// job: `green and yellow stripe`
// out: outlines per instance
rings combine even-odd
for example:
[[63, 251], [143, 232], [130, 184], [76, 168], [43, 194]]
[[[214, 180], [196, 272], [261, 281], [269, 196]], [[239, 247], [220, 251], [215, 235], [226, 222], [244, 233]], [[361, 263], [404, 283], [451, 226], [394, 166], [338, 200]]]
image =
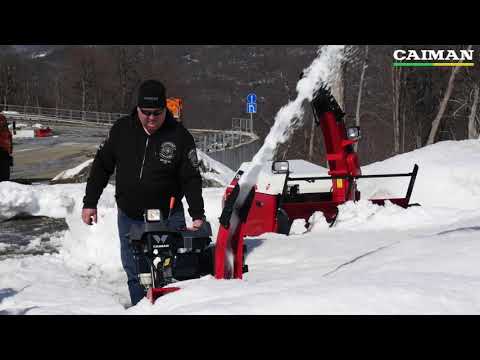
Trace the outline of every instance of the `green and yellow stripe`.
[[442, 63], [412, 62], [394, 62], [393, 65], [395, 67], [470, 67], [474, 66], [474, 63], [468, 62], [446, 62]]

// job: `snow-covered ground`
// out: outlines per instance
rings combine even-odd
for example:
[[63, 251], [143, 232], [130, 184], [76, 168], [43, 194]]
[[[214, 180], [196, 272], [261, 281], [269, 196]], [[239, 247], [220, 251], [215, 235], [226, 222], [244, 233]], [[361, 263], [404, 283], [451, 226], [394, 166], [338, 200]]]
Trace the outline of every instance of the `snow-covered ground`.
[[[88, 227], [81, 222], [80, 215], [85, 184], [27, 186], [6, 182], [0, 183], [0, 214], [4, 219], [22, 212], [66, 219], [69, 230], [57, 234], [58, 254], [16, 257], [0, 261], [0, 314], [298, 314], [480, 314], [480, 269], [478, 262], [480, 251], [480, 140], [442, 142], [363, 167], [363, 174], [410, 172], [416, 162], [420, 168], [411, 201], [422, 203], [421, 207], [403, 209], [389, 203], [383, 207], [363, 201], [341, 205], [337, 224], [330, 229], [320, 214], [314, 214], [308, 232], [298, 220], [292, 228], [291, 235], [265, 234], [259, 237], [246, 239], [249, 270], [242, 280], [216, 280], [210, 276], [181, 283], [182, 290], [159, 299], [153, 306], [145, 299], [134, 307], [124, 308], [129, 302], [126, 278], [121, 267], [119, 243], [117, 236], [114, 188], [109, 184], [99, 202], [99, 224]], [[362, 198], [405, 195], [408, 179], [392, 179], [359, 180]], [[217, 234], [223, 188], [204, 189], [207, 218]]]

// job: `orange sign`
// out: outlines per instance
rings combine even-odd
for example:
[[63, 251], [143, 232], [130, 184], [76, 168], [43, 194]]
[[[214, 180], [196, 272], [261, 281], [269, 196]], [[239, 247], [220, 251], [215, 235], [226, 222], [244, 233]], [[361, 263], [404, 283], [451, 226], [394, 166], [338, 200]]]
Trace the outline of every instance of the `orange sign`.
[[181, 112], [183, 107], [183, 103], [181, 99], [179, 98], [168, 98], [167, 101], [167, 107], [171, 112], [176, 119], [180, 119], [181, 115]]

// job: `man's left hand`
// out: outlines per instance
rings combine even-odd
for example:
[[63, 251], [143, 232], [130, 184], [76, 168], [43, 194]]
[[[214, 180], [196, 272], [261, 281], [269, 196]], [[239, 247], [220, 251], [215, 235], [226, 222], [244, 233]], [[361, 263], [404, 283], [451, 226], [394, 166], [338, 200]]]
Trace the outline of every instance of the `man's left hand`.
[[192, 224], [192, 227], [189, 227], [188, 230], [195, 231], [199, 230], [202, 226], [204, 221], [201, 219], [196, 219], [198, 220], [194, 220]]

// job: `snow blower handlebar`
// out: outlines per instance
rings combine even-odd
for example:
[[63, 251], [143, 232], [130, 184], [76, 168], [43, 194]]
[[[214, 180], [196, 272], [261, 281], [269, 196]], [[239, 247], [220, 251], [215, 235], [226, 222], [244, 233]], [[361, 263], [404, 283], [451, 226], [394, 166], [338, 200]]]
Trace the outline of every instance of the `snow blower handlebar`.
[[410, 177], [410, 181], [408, 187], [406, 195], [404, 198], [394, 199], [371, 199], [372, 202], [379, 204], [384, 204], [385, 200], [391, 201], [403, 207], [415, 206], [419, 204], [409, 204], [419, 167], [416, 163], [413, 168], [412, 172], [408, 173], [390, 174], [361, 175], [356, 176], [346, 175], [329, 176], [311, 177], [293, 177], [287, 176], [286, 183], [292, 181], [304, 181], [312, 183], [318, 180], [331, 180], [342, 179], [349, 180], [352, 184], [354, 180], [360, 179], [375, 178], [405, 177]]
[[173, 209], [175, 204], [175, 197], [171, 197], [170, 199], [169, 210], [168, 219], [170, 219], [172, 212]]

